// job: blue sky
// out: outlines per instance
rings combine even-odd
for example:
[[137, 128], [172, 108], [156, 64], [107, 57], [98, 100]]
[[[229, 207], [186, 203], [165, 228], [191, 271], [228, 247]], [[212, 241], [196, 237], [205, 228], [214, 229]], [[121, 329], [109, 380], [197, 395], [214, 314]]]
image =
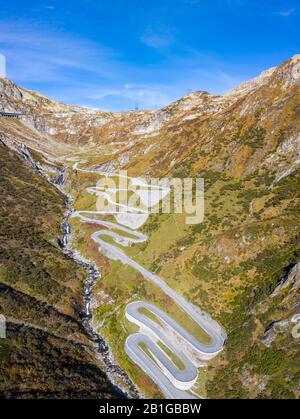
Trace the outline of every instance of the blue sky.
[[16, 0], [11, 2], [1, 2], [0, 19], [0, 52], [7, 58], [7, 76], [22, 86], [39, 91], [61, 101], [114, 111], [133, 109], [137, 103], [140, 108], [152, 109], [163, 106], [192, 90], [205, 90], [215, 93], [223, 93], [245, 80], [253, 77], [265, 69], [278, 64], [300, 51], [300, 2], [287, 0], [127, 0], [52, 0], [26, 1]]

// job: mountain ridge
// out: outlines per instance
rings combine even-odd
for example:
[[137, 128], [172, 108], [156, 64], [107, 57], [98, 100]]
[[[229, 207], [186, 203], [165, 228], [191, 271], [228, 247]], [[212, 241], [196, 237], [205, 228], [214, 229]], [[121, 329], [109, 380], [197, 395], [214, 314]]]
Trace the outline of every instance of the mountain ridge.
[[[72, 143], [76, 146], [86, 147], [86, 151], [92, 150], [95, 145], [105, 143], [114, 147], [114, 151], [123, 152], [129, 151], [131, 146], [138, 146], [139, 141], [147, 143], [146, 139], [160, 134], [164, 135], [164, 130], [170, 126], [174, 132], [181, 129], [180, 124], [186, 122], [195, 120], [224, 112], [229, 111], [234, 104], [238, 105], [242, 100], [245, 104], [240, 112], [247, 112], [247, 103], [256, 92], [270, 84], [269, 88], [275, 90], [275, 85], [285, 91], [299, 80], [299, 54], [279, 66], [268, 70], [249, 82], [245, 83], [222, 96], [214, 95], [204, 92], [194, 92], [172, 103], [163, 109], [156, 111], [131, 111], [120, 113], [105, 112], [86, 109], [58, 103], [38, 94], [37, 99], [34, 92], [29, 92], [30, 99], [28, 104], [24, 93], [10, 81], [2, 79], [2, 94], [1, 103], [2, 109], [22, 112], [29, 108], [28, 115], [21, 119], [30, 137], [36, 137], [36, 131], [45, 136], [45, 140], [49, 141], [60, 154], [71, 151]], [[37, 144], [41, 149], [47, 145]], [[7, 84], [9, 93], [4, 93]], [[285, 83], [281, 84], [281, 79], [285, 79]], [[26, 145], [30, 146], [30, 142]]]

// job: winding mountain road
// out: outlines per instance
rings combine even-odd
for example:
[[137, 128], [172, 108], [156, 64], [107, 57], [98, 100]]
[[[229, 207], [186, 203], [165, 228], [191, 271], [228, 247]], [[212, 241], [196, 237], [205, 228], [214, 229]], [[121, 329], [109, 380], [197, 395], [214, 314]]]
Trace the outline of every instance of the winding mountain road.
[[[105, 214], [115, 215], [119, 213], [137, 215], [145, 212], [140, 209], [117, 203], [111, 198], [110, 193], [118, 191], [116, 189], [104, 190], [98, 186], [85, 189], [90, 193], [105, 198], [110, 203], [120, 208], [112, 211], [107, 210], [85, 211], [75, 211], [71, 217], [77, 217], [84, 222], [91, 222], [108, 228], [110, 230], [98, 230], [90, 236], [99, 246], [99, 250], [110, 258], [129, 265], [141, 273], [143, 277], [156, 285], [196, 322], [206, 333], [211, 341], [207, 344], [202, 343], [187, 331], [161, 309], [150, 303], [139, 301], [128, 304], [126, 308], [126, 318], [139, 327], [139, 332], [131, 335], [126, 339], [125, 350], [127, 354], [159, 387], [166, 398], [192, 398], [196, 397], [189, 390], [195, 384], [198, 374], [198, 368], [202, 366], [204, 362], [216, 356], [223, 348], [226, 338], [226, 334], [220, 325], [205, 313], [182, 297], [169, 287], [163, 279], [149, 271], [125, 254], [120, 248], [105, 241], [103, 237], [111, 237], [116, 243], [126, 246], [135, 243], [141, 243], [147, 240], [147, 236], [140, 232], [112, 222], [101, 219], [98, 217]], [[152, 191], [147, 184], [136, 179], [141, 187], [146, 187], [148, 195]], [[76, 164], [76, 170], [95, 173], [93, 170], [79, 169]], [[153, 202], [158, 201], [159, 197], [156, 192]], [[107, 176], [118, 176], [114, 174], [101, 173]], [[111, 230], [116, 230], [125, 234], [121, 235]], [[166, 352], [163, 347], [167, 348]]]

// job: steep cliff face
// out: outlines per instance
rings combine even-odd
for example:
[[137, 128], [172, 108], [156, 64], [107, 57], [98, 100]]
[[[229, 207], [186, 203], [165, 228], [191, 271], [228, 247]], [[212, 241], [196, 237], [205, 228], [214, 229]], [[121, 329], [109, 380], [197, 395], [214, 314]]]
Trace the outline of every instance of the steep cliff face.
[[[27, 115], [17, 120], [0, 119], [0, 128], [12, 148], [17, 141], [42, 154], [41, 163], [50, 168], [53, 163], [68, 167], [68, 185], [75, 198], [75, 206], [80, 210], [84, 204], [93, 209], [95, 201], [84, 194], [84, 187], [95, 181], [94, 177], [73, 171], [74, 164], [111, 171], [125, 168], [132, 175], [203, 177], [205, 181], [205, 215], [203, 224], [187, 227], [181, 217], [175, 217], [176, 230], [174, 226], [174, 215], [157, 215], [150, 217], [144, 227], [149, 237], [147, 244], [135, 245], [136, 260], [147, 268], [157, 272], [176, 290], [195, 304], [206, 310], [224, 326], [228, 334], [225, 350], [205, 371], [207, 394], [212, 397], [300, 397], [299, 379], [299, 341], [292, 332], [300, 312], [299, 295], [298, 265], [300, 257], [300, 173], [300, 56], [296, 56], [278, 67], [268, 70], [257, 78], [238, 87], [224, 96], [211, 95], [206, 92], [195, 92], [159, 111], [135, 111], [115, 114], [58, 104], [42, 96], [17, 87], [10, 82], [2, 80], [1, 106], [7, 110], [23, 110]], [[129, 332], [124, 331], [123, 308], [128, 296], [140, 292], [151, 296], [151, 291], [137, 286], [139, 279], [123, 281], [131, 273], [114, 261], [108, 262], [89, 241], [89, 237], [96, 227], [92, 225], [85, 226], [73, 224], [74, 246], [86, 255], [95, 259], [102, 273], [102, 279], [94, 297], [101, 302], [101, 309], [94, 311], [98, 320], [107, 318], [103, 329], [118, 360], [135, 375], [133, 368], [124, 357], [123, 342]], [[152, 384], [138, 372], [141, 388], [147, 393]], [[70, 301], [76, 301], [76, 296], [70, 294]], [[118, 333], [118, 343], [113, 337]]]

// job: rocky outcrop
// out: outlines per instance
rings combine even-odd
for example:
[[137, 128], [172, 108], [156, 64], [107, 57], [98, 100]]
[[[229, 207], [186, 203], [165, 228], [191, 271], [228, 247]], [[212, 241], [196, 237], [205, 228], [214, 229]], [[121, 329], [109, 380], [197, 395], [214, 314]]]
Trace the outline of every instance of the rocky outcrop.
[[262, 341], [265, 345], [269, 347], [271, 345], [278, 335], [278, 334], [286, 332], [289, 328], [291, 324], [291, 319], [282, 319], [284, 320], [277, 321], [270, 324], [265, 331], [263, 337]]
[[279, 285], [276, 288], [272, 294], [272, 297], [274, 297], [280, 292], [285, 289], [289, 287], [291, 287], [291, 289], [295, 289], [300, 287], [300, 263], [297, 263], [284, 275], [280, 281]]

